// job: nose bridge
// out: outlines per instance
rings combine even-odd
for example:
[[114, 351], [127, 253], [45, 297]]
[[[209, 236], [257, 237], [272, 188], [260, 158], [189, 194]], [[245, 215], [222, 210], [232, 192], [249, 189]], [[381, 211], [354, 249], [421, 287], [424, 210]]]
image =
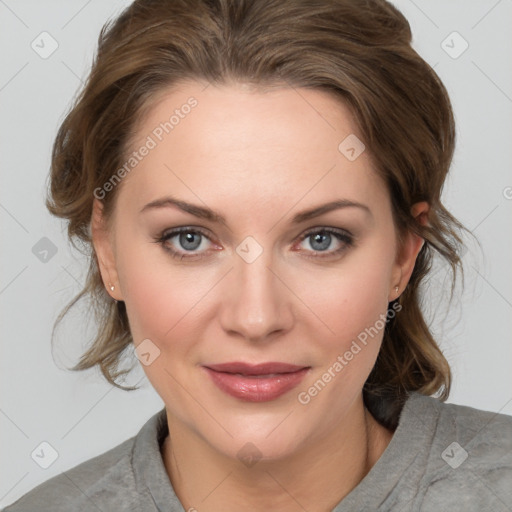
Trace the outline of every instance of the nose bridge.
[[288, 294], [285, 287], [275, 275], [276, 271], [272, 268], [273, 258], [271, 249], [266, 250], [254, 240], [249, 237], [237, 247], [234, 257], [234, 266], [233, 271], [229, 273], [228, 291], [223, 302], [222, 323], [226, 331], [237, 332], [242, 336], [250, 340], [261, 340], [275, 331], [288, 329], [291, 324], [292, 316]]

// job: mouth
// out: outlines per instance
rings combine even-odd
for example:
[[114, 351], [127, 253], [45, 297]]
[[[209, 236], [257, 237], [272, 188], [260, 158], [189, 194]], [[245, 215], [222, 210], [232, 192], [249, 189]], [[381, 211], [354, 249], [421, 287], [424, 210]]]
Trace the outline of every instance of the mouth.
[[233, 397], [250, 402], [262, 402], [274, 400], [283, 395], [298, 385], [309, 371], [311, 367], [307, 367], [277, 362], [268, 362], [255, 365], [239, 362], [221, 363], [202, 367], [220, 390]]

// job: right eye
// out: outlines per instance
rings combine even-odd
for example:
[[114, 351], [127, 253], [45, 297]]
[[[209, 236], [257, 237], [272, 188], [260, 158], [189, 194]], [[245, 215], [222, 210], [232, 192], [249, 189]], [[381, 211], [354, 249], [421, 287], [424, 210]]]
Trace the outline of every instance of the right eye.
[[[203, 258], [206, 251], [203, 243], [205, 239], [211, 241], [207, 234], [203, 231], [197, 228], [191, 227], [181, 227], [170, 230], [166, 230], [155, 238], [156, 242], [161, 244], [165, 251], [169, 252], [173, 257], [181, 260], [191, 258], [195, 260]], [[193, 252], [202, 249], [201, 253]]]

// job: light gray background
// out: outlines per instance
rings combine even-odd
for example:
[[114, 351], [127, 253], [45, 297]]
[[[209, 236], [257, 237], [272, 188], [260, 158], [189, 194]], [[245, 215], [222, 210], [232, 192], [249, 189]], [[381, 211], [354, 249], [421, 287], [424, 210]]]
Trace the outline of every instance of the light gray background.
[[[0, 427], [1, 431], [0, 506], [5, 506], [41, 482], [116, 445], [137, 433], [144, 422], [164, 405], [139, 367], [128, 382], [135, 383], [142, 379], [142, 391], [126, 393], [106, 384], [96, 370], [79, 373], [66, 371], [82, 351], [89, 330], [78, 313], [60, 330], [56, 348], [52, 355], [50, 341], [51, 327], [58, 312], [79, 289], [85, 274], [84, 260], [67, 245], [64, 223], [51, 217], [43, 205], [52, 142], [63, 116], [89, 68], [101, 25], [130, 2], [123, 0], [31, 0], [0, 0], [0, 43], [1, 161], [0, 218], [3, 236], [0, 269], [0, 303], [2, 319]], [[448, 401], [512, 415], [512, 345], [511, 341], [512, 291], [512, 151], [512, 0], [395, 0], [412, 25], [415, 49], [434, 67], [446, 85], [451, 96], [458, 125], [458, 144], [450, 179], [445, 186], [444, 203], [482, 241], [483, 255], [472, 244], [465, 256], [467, 285], [446, 316], [445, 298], [438, 299], [447, 267], [441, 267], [432, 279], [431, 304], [432, 326], [454, 372], [454, 386]], [[45, 470], [35, 463], [30, 454], [45, 440], [58, 452], [58, 458]], [[59, 43], [56, 51], [45, 60], [31, 48], [31, 44], [45, 30]], [[58, 252], [44, 264], [31, 250], [42, 237], [50, 238]], [[453, 31], [457, 31], [470, 47], [455, 59], [464, 42]]]

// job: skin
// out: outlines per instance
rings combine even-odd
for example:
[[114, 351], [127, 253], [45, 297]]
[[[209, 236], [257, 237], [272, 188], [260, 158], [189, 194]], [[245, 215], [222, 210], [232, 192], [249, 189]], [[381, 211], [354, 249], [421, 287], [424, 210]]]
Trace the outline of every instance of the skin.
[[[346, 350], [362, 331], [374, 325], [407, 284], [424, 240], [410, 232], [398, 246], [389, 195], [366, 150], [354, 161], [349, 161], [337, 148], [346, 135], [358, 133], [351, 112], [340, 100], [320, 90], [281, 88], [258, 92], [236, 83], [218, 86], [189, 81], [160, 95], [137, 129], [133, 150], [192, 95], [199, 103], [122, 181], [110, 226], [101, 215], [101, 202], [95, 199], [92, 222], [93, 241], [105, 286], [114, 299], [125, 302], [135, 345], [149, 338], [161, 354], [143, 370], [165, 403], [170, 434], [161, 451], [172, 486], [186, 510], [210, 511], [250, 509], [256, 511], [329, 511], [363, 479], [388, 445], [393, 433], [379, 424], [363, 406], [362, 387], [375, 362], [382, 340], [383, 329], [305, 406], [298, 401], [298, 393], [309, 389]], [[200, 366], [230, 361], [260, 362], [277, 361], [312, 367], [299, 386], [273, 401], [248, 403], [221, 392]], [[201, 228], [207, 233], [191, 260], [174, 259], [162, 245], [187, 253], [178, 235], [161, 245], [154, 241], [162, 231], [182, 226]], [[217, 211], [225, 217], [226, 225], [193, 216], [172, 206], [140, 212], [148, 202], [169, 195]], [[341, 198], [366, 204], [372, 213], [353, 207], [335, 210], [293, 226], [290, 219], [298, 212]], [[351, 246], [333, 236], [325, 252], [305, 233], [308, 229], [329, 227], [350, 231], [356, 242]], [[248, 235], [255, 239], [264, 252], [249, 264], [235, 250]], [[249, 468], [236, 454], [247, 442], [257, 448], [259, 460]], [[411, 215], [423, 223], [429, 207], [423, 201], [412, 206]], [[324, 254], [345, 247], [341, 254], [320, 258]]]

